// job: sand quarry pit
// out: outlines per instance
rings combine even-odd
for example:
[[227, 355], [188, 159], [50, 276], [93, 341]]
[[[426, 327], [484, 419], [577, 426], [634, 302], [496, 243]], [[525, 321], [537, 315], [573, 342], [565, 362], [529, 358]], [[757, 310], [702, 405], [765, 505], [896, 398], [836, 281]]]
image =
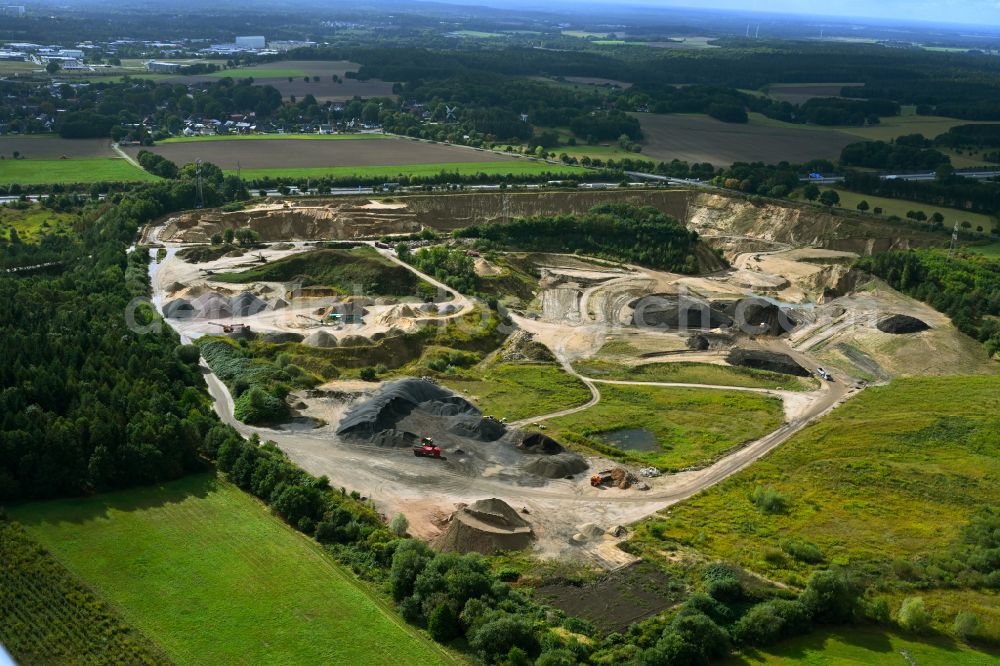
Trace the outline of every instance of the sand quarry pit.
[[[600, 192], [393, 197], [391, 201], [362, 197], [339, 200], [271, 201], [239, 212], [201, 211], [172, 216], [145, 231], [144, 240], [165, 244], [168, 257], [150, 267], [155, 300], [159, 306], [178, 299], [211, 305], [228, 298], [232, 322], [249, 323], [259, 339], [341, 346], [377, 339], [468, 312], [473, 305], [460, 293], [441, 303], [373, 298], [363, 302], [362, 321], [336, 326], [313, 322], [345, 297], [315, 292], [289, 300], [286, 283], [221, 284], [211, 276], [310, 250], [315, 240], [344, 239], [371, 244], [384, 234], [411, 233], [425, 227], [445, 231], [474, 222], [498, 221], [509, 216], [581, 212], [608, 200], [650, 204], [681, 217], [689, 206], [691, 225], [725, 251], [733, 267], [693, 277], [563, 255], [534, 255], [539, 280], [534, 299], [509, 315], [521, 335], [572, 373], [574, 361], [597, 356], [625, 364], [681, 361], [727, 365], [732, 350], [751, 350], [750, 357], [791, 359], [788, 367], [814, 373], [820, 364], [835, 376], [815, 391], [767, 391], [784, 400], [786, 425], [705, 468], [647, 479], [650, 491], [591, 488], [588, 474], [615, 466], [610, 460], [570, 452], [549, 438], [488, 419], [471, 403], [428, 381], [409, 379], [380, 386], [362, 382], [336, 382], [294, 395], [299, 413], [323, 423], [318, 427], [255, 428], [232, 418], [232, 397], [212, 374], [205, 374], [219, 414], [242, 434], [273, 440], [301, 467], [372, 499], [384, 515], [406, 514], [412, 535], [447, 548], [463, 549], [473, 527], [473, 549], [493, 547], [471, 507], [481, 500], [504, 502], [528, 528], [509, 517], [490, 528], [542, 557], [581, 559], [612, 570], [629, 565], [635, 558], [615, 546], [624, 536], [614, 528], [632, 523], [735, 473], [853, 394], [864, 381], [881, 381], [906, 373], [985, 372], [990, 368], [980, 345], [956, 332], [946, 317], [849, 268], [856, 254], [886, 247], [904, 247], [910, 241], [853, 234], [850, 217], [821, 217], [822, 232], [799, 243], [803, 212], [759, 207], [718, 195], [677, 191], [629, 191], [612, 196]], [[192, 265], [174, 256], [181, 246], [202, 242], [224, 229], [250, 226], [268, 244], [251, 252]], [[925, 331], [886, 333], [877, 324], [888, 314], [911, 316], [929, 326]], [[186, 339], [220, 331], [212, 319], [167, 319]], [[412, 446], [428, 436], [441, 448], [441, 458], [415, 457]], [[658, 326], [638, 326], [636, 312], [652, 298]], [[738, 311], [750, 314], [751, 331], [735, 326]], [[399, 263], [391, 249], [377, 248], [382, 257]], [[541, 414], [525, 419], [526, 426], [553, 416]], [[601, 351], [611, 341], [617, 343], [615, 357]], [[600, 383], [586, 379], [598, 398]], [[420, 277], [448, 292], [432, 277]], [[830, 238], [848, 238], [838, 247]]]

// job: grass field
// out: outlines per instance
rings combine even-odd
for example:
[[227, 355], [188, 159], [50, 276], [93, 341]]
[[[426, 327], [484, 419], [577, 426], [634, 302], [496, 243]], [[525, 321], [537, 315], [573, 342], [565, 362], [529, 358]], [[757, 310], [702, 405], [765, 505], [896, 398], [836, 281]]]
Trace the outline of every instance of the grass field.
[[581, 169], [577, 167], [554, 165], [532, 161], [522, 162], [488, 162], [421, 164], [381, 166], [353, 166], [267, 169], [243, 169], [241, 173], [243, 178], [249, 180], [265, 178], [294, 178], [301, 179], [326, 177], [367, 179], [376, 178], [391, 182], [403, 176], [410, 177], [433, 177], [442, 173], [464, 175], [484, 174], [501, 177], [509, 174], [514, 176], [533, 175], [548, 173], [559, 175], [578, 173]]
[[23, 243], [34, 243], [39, 241], [42, 236], [50, 234], [59, 236], [68, 235], [72, 229], [72, 225], [75, 218], [72, 214], [56, 212], [44, 208], [36, 203], [25, 209], [21, 209], [4, 206], [0, 207], [0, 238], [9, 238], [11, 229], [16, 229], [18, 237]]
[[333, 561], [318, 545], [289, 528], [252, 497], [210, 475], [198, 475], [160, 486], [77, 499], [35, 503], [14, 508], [11, 513], [57, 558], [120, 611], [124, 618], [151, 638], [178, 664], [279, 664], [302, 663], [375, 664], [447, 664], [447, 655], [406, 625], [387, 605]]
[[118, 613], [110, 607], [44, 549], [29, 537], [19, 524], [0, 520], [0, 641], [18, 662], [26, 666], [30, 664], [155, 664], [167, 662], [166, 655], [147, 638], [124, 622]]
[[866, 195], [840, 189], [835, 189], [840, 197], [840, 207], [854, 211], [861, 200], [867, 201], [872, 209], [880, 206], [883, 210], [882, 215], [887, 216], [895, 215], [905, 219], [908, 211], [923, 211], [928, 218], [938, 211], [944, 218], [944, 225], [950, 228], [957, 222], [967, 221], [973, 226], [966, 231], [975, 231], [980, 225], [987, 234], [995, 225], [994, 219], [986, 215], [957, 209], [940, 207], [917, 202]]
[[0, 161], [0, 185], [16, 183], [23, 186], [52, 183], [89, 183], [109, 181], [119, 181], [134, 182], [159, 180], [159, 178], [139, 168], [120, 158], [85, 158], [63, 160], [55, 159], [47, 160], [33, 159]]
[[[679, 470], [687, 467], [706, 465], [734, 447], [757, 438], [778, 427], [784, 421], [780, 399], [758, 394], [707, 389], [600, 385], [601, 401], [587, 410], [548, 421], [549, 434], [631, 463], [657, 466], [663, 470]], [[635, 429], [639, 427], [652, 431], [658, 445], [654, 451], [629, 451], [613, 447], [604, 442], [603, 436], [614, 431]]]
[[790, 390], [811, 390], [818, 387], [818, 381], [814, 378], [803, 378], [767, 371], [705, 363], [677, 362], [650, 363], [633, 366], [624, 365], [602, 360], [587, 360], [574, 363], [574, 368], [584, 376], [600, 379], [659, 382], [673, 382]]
[[879, 628], [862, 626], [826, 629], [784, 641], [767, 649], [733, 657], [720, 662], [720, 666], [745, 666], [760, 665], [783, 666], [792, 664], [810, 666], [836, 666], [855, 664], [914, 666], [986, 666], [996, 664], [999, 655], [981, 652], [959, 643], [940, 638], [918, 638]]
[[990, 243], [992, 244], [985, 245], [967, 246], [965, 249], [972, 252], [995, 258], [1000, 258], [1000, 243]]
[[368, 133], [362, 134], [317, 134], [262, 134], [240, 135], [221, 135], [181, 137], [172, 137], [158, 142], [156, 145], [180, 143], [226, 141], [271, 140], [368, 140], [389, 139], [394, 138], [383, 134]]
[[590, 398], [590, 393], [584, 384], [553, 363], [496, 363], [485, 368], [480, 376], [464, 378], [443, 378], [441, 382], [451, 389], [468, 397], [486, 414], [511, 420], [516, 420], [552, 412], [586, 403]]
[[[745, 471], [683, 503], [672, 506], [670, 515], [649, 519], [637, 529], [633, 544], [645, 557], [661, 558], [664, 548], [687, 548], [710, 559], [723, 558], [775, 580], [799, 586], [814, 568], [845, 565], [885, 581], [888, 590], [905, 583], [907, 562], [950, 551], [961, 529], [982, 506], [1000, 501], [996, 480], [1000, 472], [1000, 396], [997, 377], [940, 377], [898, 380], [887, 386], [868, 389]], [[934, 598], [922, 590], [939, 629], [948, 628], [955, 614], [942, 609], [966, 606], [978, 593], [956, 589], [939, 589]], [[768, 514], [750, 500], [753, 490], [770, 487], [782, 496], [788, 508]], [[993, 594], [980, 616], [989, 635], [1000, 636], [1000, 605]], [[822, 559], [811, 563], [784, 554], [791, 539], [815, 545]]]

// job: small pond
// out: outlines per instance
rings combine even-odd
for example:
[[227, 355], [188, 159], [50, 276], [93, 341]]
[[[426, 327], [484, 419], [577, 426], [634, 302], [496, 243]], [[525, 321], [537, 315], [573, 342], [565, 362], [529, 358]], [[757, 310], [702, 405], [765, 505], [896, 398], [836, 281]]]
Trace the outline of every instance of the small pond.
[[605, 443], [620, 449], [645, 453], [659, 452], [661, 449], [654, 433], [647, 429], [638, 428], [636, 429], [621, 429], [605, 433], [603, 439]]

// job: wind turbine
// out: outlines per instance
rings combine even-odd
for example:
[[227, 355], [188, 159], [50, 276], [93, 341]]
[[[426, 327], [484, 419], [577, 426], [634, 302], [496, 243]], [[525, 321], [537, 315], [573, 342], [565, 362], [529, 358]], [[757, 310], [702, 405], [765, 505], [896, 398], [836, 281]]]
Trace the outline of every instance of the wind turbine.
[[456, 120], [455, 112], [458, 108], [457, 106], [453, 107], [445, 105], [446, 115], [446, 120]]

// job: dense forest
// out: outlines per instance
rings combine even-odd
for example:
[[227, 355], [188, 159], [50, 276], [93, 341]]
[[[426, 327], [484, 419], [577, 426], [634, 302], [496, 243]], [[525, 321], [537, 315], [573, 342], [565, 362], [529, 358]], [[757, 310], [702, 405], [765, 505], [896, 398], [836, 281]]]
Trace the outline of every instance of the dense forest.
[[458, 237], [481, 239], [486, 247], [496, 245], [503, 249], [515, 249], [552, 252], [579, 253], [619, 262], [632, 262], [659, 269], [691, 274], [698, 271], [698, 261], [696, 257], [697, 234], [653, 207], [641, 207], [624, 204], [605, 204], [593, 208], [586, 214], [577, 216], [567, 215], [521, 219], [508, 224], [475, 225], [455, 232]]
[[1000, 352], [1000, 261], [976, 254], [966, 254], [949, 258], [947, 253], [937, 250], [887, 252], [859, 259], [856, 266], [884, 279], [893, 287], [926, 303], [949, 316], [960, 331], [982, 342], [991, 356]]

